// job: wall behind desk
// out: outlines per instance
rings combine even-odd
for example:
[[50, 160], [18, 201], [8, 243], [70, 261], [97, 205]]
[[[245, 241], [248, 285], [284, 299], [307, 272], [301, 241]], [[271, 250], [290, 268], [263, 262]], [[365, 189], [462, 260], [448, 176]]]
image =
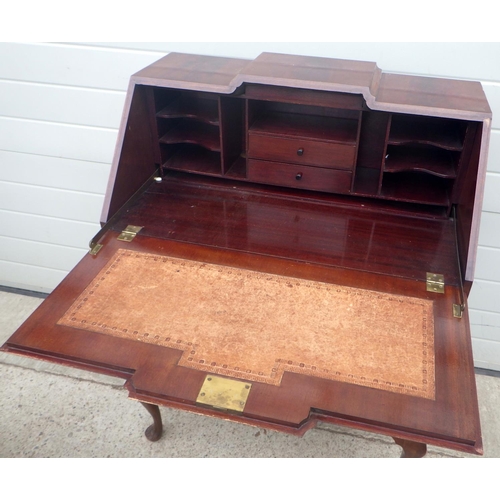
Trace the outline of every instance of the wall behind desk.
[[0, 43], [0, 285], [50, 293], [88, 250], [88, 242], [99, 229], [98, 224], [127, 87], [130, 75], [171, 51], [175, 51], [251, 59], [265, 51], [372, 61], [385, 71], [431, 76], [478, 80], [482, 82], [494, 115], [476, 275], [470, 299], [474, 354], [477, 367], [500, 370], [500, 196], [500, 89], [500, 43], [365, 43], [237, 42], [233, 43], [127, 42], [84, 43]]

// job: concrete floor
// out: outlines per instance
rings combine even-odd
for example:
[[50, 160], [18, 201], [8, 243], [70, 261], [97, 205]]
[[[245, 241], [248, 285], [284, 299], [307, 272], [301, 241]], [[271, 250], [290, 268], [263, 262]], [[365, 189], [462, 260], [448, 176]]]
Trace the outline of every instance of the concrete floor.
[[[399, 457], [400, 449], [390, 438], [326, 424], [321, 424], [300, 438], [284, 434], [161, 407], [165, 433], [160, 441], [151, 444], [144, 436], [144, 431], [152, 419], [140, 404], [128, 399], [121, 379], [111, 378], [0, 352], [0, 458], [29, 457], [256, 457], [313, 457], [324, 458], [345, 457]], [[500, 377], [477, 375], [478, 388], [485, 457], [500, 457]], [[44, 299], [0, 290], [0, 346]], [[474, 456], [429, 446], [427, 457], [441, 458]]]

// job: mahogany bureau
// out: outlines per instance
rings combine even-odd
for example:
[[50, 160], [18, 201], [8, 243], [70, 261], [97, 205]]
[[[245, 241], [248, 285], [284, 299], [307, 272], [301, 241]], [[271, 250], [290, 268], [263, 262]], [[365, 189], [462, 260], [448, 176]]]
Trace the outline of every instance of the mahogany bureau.
[[150, 440], [160, 439], [162, 426], [158, 404], [300, 435], [321, 421], [392, 436], [406, 457], [424, 456], [428, 444], [481, 455], [482, 445], [466, 299], [473, 283], [491, 118], [490, 109], [480, 83], [383, 73], [374, 63], [263, 53], [253, 61], [172, 53], [131, 77], [103, 210], [101, 231], [91, 240], [89, 253], [7, 342], [1, 350], [125, 378], [130, 397], [143, 403], [155, 420], [145, 433]]

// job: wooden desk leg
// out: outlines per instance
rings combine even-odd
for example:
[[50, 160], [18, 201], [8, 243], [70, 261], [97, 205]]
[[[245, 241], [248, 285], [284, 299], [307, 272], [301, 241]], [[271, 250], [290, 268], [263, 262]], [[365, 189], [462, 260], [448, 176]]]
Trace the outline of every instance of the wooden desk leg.
[[157, 405], [141, 402], [142, 406], [143, 405], [153, 418], [153, 424], [146, 429], [145, 434], [148, 440], [153, 441], [157, 441], [161, 438], [162, 434], [162, 421], [160, 411]]
[[427, 445], [422, 443], [415, 442], [403, 439], [393, 437], [393, 439], [397, 445], [401, 446], [403, 450], [400, 458], [420, 458], [424, 457], [427, 451]]

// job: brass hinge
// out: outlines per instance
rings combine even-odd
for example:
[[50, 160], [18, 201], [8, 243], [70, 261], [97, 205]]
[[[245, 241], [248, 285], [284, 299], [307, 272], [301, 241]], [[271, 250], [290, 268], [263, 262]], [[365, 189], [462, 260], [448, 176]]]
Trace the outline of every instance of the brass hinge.
[[462, 318], [463, 314], [463, 312], [465, 309], [465, 305], [463, 304], [453, 304], [453, 316], [456, 318]]
[[427, 276], [426, 281], [426, 287], [427, 291], [437, 293], [444, 293], [444, 276], [441, 274], [429, 273], [429, 272], [425, 275]]
[[239, 412], [243, 413], [252, 384], [247, 382], [240, 381], [219, 377], [212, 375], [207, 375], [201, 388], [196, 401], [199, 404], [211, 407], [217, 409], [227, 410]]
[[140, 226], [136, 226], [128, 225], [122, 232], [118, 237], [117, 239], [121, 241], [129, 242], [133, 240], [137, 234], [144, 227]]
[[92, 245], [89, 251], [90, 255], [96, 256], [95, 255], [101, 250], [103, 246], [102, 244], [95, 244], [93, 245]]

